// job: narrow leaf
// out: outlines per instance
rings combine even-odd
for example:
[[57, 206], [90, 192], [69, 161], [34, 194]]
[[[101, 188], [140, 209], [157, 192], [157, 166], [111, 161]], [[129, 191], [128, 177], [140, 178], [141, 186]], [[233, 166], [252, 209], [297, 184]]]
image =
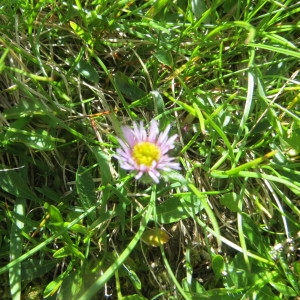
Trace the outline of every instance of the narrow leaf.
[[79, 258], [80, 259], [84, 260], [85, 258], [85, 257], [75, 246], [71, 245], [67, 245], [57, 250], [53, 255], [54, 258], [61, 258], [69, 256], [75, 256]]
[[192, 192], [200, 199], [201, 203], [207, 214], [210, 219], [211, 222], [215, 232], [217, 240], [218, 240], [218, 244], [221, 245], [221, 236], [219, 226], [214, 214], [212, 210], [207, 201], [207, 198], [203, 198], [203, 194], [196, 188], [196, 186], [190, 183], [188, 185]]
[[[8, 171], [4, 171], [0, 172], [0, 185], [2, 190], [17, 197], [23, 198], [34, 201], [34, 202], [41, 203], [41, 201], [30, 189], [25, 180], [20, 174], [17, 170], [6, 170]], [[0, 166], [1, 169], [6, 169], [8, 168], [4, 166]]]
[[228, 193], [221, 195], [220, 200], [220, 204], [221, 204], [227, 207], [230, 211], [234, 212], [238, 212], [239, 210], [238, 206], [238, 202], [239, 198], [237, 194], [233, 192], [229, 193]]
[[187, 205], [190, 211], [191, 212], [196, 214], [202, 209], [201, 202], [199, 199], [192, 195], [182, 195], [182, 200], [181, 199], [176, 197], [177, 198], [171, 198], [165, 201], [161, 204], [157, 206], [156, 211], [156, 217], [158, 222], [162, 224], [167, 224], [180, 221], [189, 217], [190, 217], [190, 215], [182, 205], [181, 202], [183, 200], [184, 201], [189, 205]]
[[[10, 242], [10, 260], [12, 261], [16, 259], [22, 255], [22, 238], [21, 231], [24, 226], [24, 223], [18, 220], [14, 220], [16, 221], [12, 225], [11, 229]], [[9, 269], [9, 280], [12, 299], [17, 300], [21, 299], [21, 281], [22, 277], [21, 268], [21, 262]], [[18, 198], [15, 203], [14, 211], [16, 214], [23, 215], [25, 214], [25, 206], [26, 202], [23, 198]]]
[[99, 76], [97, 72], [93, 66], [88, 62], [82, 59], [76, 62], [74, 58], [70, 58], [66, 61], [71, 65], [75, 64], [74, 67], [75, 70], [81, 75], [88, 80], [94, 83], [98, 83], [99, 81]]
[[22, 271], [22, 280], [28, 280], [30, 281], [36, 278], [41, 277], [55, 267], [55, 265], [61, 260], [58, 260], [54, 259], [48, 260], [29, 259], [29, 260], [22, 262], [22, 267], [21, 265]]
[[220, 255], [216, 255], [213, 257], [212, 264], [212, 268], [215, 274], [216, 280], [217, 280], [221, 277], [225, 262], [223, 257]]
[[116, 72], [115, 78], [115, 82], [120, 91], [130, 100], [133, 101], [138, 100], [146, 96], [147, 94], [146, 92], [141, 89], [128, 77], [124, 74], [120, 72]]
[[[89, 171], [82, 167], [80, 167], [77, 172], [76, 177], [76, 186], [79, 197], [80, 202], [85, 211], [86, 211], [93, 206], [97, 204], [96, 203], [95, 187], [91, 173]], [[94, 210], [88, 217], [90, 221], [94, 221], [96, 218], [96, 214]]]

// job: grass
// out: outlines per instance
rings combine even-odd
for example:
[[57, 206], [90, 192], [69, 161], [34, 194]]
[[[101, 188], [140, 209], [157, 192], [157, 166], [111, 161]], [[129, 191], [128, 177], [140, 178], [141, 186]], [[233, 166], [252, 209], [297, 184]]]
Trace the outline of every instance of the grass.
[[[300, 93], [299, 60], [300, 4], [295, 1], [240, 0], [236, 1], [153, 1], [106, 0], [84, 1], [10, 1], [2, 2], [0, 10], [0, 74], [1, 78], [0, 109], [0, 234], [0, 292], [3, 299], [214, 299], [297, 299], [300, 294], [299, 226], [300, 166]], [[181, 171], [172, 173], [157, 184], [143, 183], [122, 170], [114, 156], [123, 124], [131, 126], [133, 121], [143, 121], [147, 124], [153, 119], [159, 120], [162, 129], [171, 124], [171, 134], [179, 134], [173, 154], [181, 164]]]

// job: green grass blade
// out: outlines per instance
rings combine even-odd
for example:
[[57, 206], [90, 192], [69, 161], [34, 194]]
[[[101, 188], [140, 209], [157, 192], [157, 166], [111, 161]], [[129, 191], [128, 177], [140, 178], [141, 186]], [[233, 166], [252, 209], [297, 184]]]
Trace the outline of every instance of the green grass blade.
[[221, 237], [219, 226], [214, 214], [208, 202], [206, 196], [203, 200], [203, 196], [202, 194], [196, 187], [196, 186], [190, 183], [188, 186], [191, 190], [201, 201], [201, 203], [208, 216], [213, 227], [215, 232], [214, 236], [216, 237], [219, 245], [221, 245], [221, 241], [220, 237]]
[[[22, 237], [21, 232], [24, 226], [23, 222], [16, 219], [14, 223], [13, 223], [11, 227], [10, 244], [10, 260], [13, 261], [19, 258], [22, 254], [22, 249], [23, 241]], [[9, 278], [11, 294], [13, 300], [21, 300], [21, 290], [22, 292], [21, 281], [23, 280], [21, 270], [21, 263], [19, 262], [9, 269]], [[26, 200], [22, 198], [17, 198], [15, 203], [14, 212], [24, 217], [25, 213]]]

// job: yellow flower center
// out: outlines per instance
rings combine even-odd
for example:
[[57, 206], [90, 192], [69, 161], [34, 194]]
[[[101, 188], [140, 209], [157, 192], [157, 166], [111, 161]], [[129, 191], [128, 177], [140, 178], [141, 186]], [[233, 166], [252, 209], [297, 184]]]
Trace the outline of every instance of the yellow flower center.
[[160, 150], [155, 144], [148, 142], [140, 142], [133, 147], [132, 156], [135, 162], [139, 165], [144, 165], [148, 167], [152, 166], [153, 161], [158, 161], [161, 155]]

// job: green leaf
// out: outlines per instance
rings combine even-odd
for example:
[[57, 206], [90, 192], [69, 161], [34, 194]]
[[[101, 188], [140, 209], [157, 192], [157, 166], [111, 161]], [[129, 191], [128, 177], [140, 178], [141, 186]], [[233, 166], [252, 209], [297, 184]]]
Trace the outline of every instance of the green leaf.
[[[284, 273], [286, 278], [290, 284], [294, 289], [297, 293], [299, 296], [300, 292], [299, 281], [296, 277], [296, 275], [295, 273], [290, 267], [286, 257], [283, 253], [279, 253], [279, 262], [282, 269]], [[273, 280], [272, 282], [274, 282]]]
[[52, 296], [57, 292], [65, 278], [69, 275], [72, 270], [74, 266], [73, 261], [71, 261], [68, 265], [67, 269], [61, 274], [48, 284], [45, 289], [43, 293], [43, 297], [46, 298], [50, 296]]
[[36, 190], [40, 193], [46, 197], [50, 200], [51, 200], [55, 203], [59, 203], [61, 200], [61, 198], [52, 188], [45, 186], [41, 187], [36, 187], [35, 190]]
[[[85, 211], [86, 211], [93, 206], [96, 205], [97, 201], [95, 191], [95, 187], [92, 176], [89, 170], [85, 169], [84, 167], [80, 167], [77, 172], [76, 175], [76, 186], [79, 197], [79, 200], [81, 204]], [[94, 211], [87, 217], [91, 220], [89, 221], [94, 221], [96, 218], [96, 212]]]
[[262, 255], [267, 257], [267, 258], [271, 257], [269, 255], [268, 240], [262, 237], [261, 233], [257, 224], [256, 225], [253, 221], [247, 214], [243, 213], [242, 216], [242, 222], [244, 235], [246, 238], [246, 242], [247, 240], [248, 247], [250, 247]]
[[69, 58], [68, 60], [67, 58], [67, 63], [69, 63], [71, 65], [76, 64], [72, 67], [81, 75], [88, 80], [94, 83], [98, 83], [100, 78], [99, 77], [98, 73], [92, 65], [88, 62], [82, 59], [76, 62], [75, 59], [71, 58]]
[[[23, 241], [21, 231], [24, 227], [24, 223], [18, 220], [15, 220], [11, 227], [10, 242], [10, 260], [12, 261], [19, 258], [22, 254], [22, 245]], [[12, 267], [9, 271], [9, 279], [10, 289], [14, 299], [21, 299], [21, 279], [22, 277], [21, 266], [20, 262]], [[24, 216], [25, 212], [26, 201], [21, 198], [17, 198], [14, 209], [14, 213]]]
[[112, 183], [113, 182], [110, 168], [109, 164], [109, 160], [108, 158], [103, 152], [100, 147], [96, 146], [94, 147], [90, 147], [90, 148], [95, 156], [100, 169], [102, 181], [102, 185], [107, 185]]
[[[47, 211], [48, 211], [50, 218], [49, 226], [51, 230], [55, 233], [56, 233], [64, 228], [64, 221], [60, 211], [59, 208], [53, 205], [49, 205], [48, 203], [45, 203], [44, 206]], [[64, 232], [62, 235], [64, 242], [68, 244], [69, 245], [73, 245], [72, 241], [70, 237], [67, 232]]]
[[251, 296], [251, 298], [253, 298], [253, 294], [255, 294], [257, 300], [282, 300], [282, 297], [279, 297], [274, 294], [274, 290], [268, 285], [266, 285], [258, 289], [259, 291], [260, 292], [254, 291], [254, 292]]
[[84, 40], [88, 45], [93, 46], [94, 40], [90, 32], [86, 31], [81, 27], [79, 25], [72, 21], [69, 22], [70, 26], [78, 36]]
[[212, 268], [215, 274], [216, 280], [218, 280], [222, 275], [222, 273], [224, 269], [224, 265], [225, 263], [224, 258], [220, 255], [215, 255], [212, 260]]
[[139, 278], [136, 273], [132, 270], [127, 268], [126, 266], [125, 268], [127, 275], [134, 286], [137, 290], [141, 290], [142, 286], [141, 282]]
[[[42, 202], [30, 189], [25, 180], [18, 172], [17, 170], [13, 170], [3, 171], [0, 170], [0, 185], [2, 190], [17, 197], [28, 199], [41, 204]], [[2, 165], [0, 169], [6, 169], [6, 167]]]
[[245, 288], [249, 285], [253, 285], [255, 281], [255, 277], [256, 275], [259, 279], [259, 275], [252, 272], [251, 273], [247, 270], [247, 266], [246, 264], [242, 253], [238, 253], [230, 263], [225, 265], [227, 273], [227, 275], [225, 278], [227, 284], [231, 286], [233, 285], [237, 288]]
[[200, 0], [191, 0], [191, 4], [193, 13], [197, 19], [201, 19], [200, 18], [207, 9], [205, 2], [206, 1]]
[[19, 214], [14, 211], [12, 211], [11, 214], [15, 220], [17, 220], [23, 222], [25, 225], [25, 227], [30, 228], [38, 227], [40, 223], [40, 221], [37, 221], [30, 219], [28, 213], [27, 215], [23, 215]]
[[154, 104], [155, 114], [157, 115], [161, 114], [165, 112], [165, 104], [163, 99], [161, 95], [158, 91], [151, 91], [150, 93], [152, 96]]
[[154, 55], [160, 63], [161, 63], [170, 67], [174, 66], [173, 65], [173, 58], [171, 54], [171, 52], [164, 50], [160, 50], [156, 52], [155, 51]]
[[274, 282], [271, 281], [270, 284], [271, 285], [280, 293], [287, 297], [293, 297], [297, 296], [297, 293], [292, 288], [287, 285], [283, 283], [277, 282], [278, 283]]
[[147, 94], [146, 92], [141, 89], [128, 77], [124, 74], [118, 71], [115, 75], [115, 82], [120, 91], [130, 100], [133, 101], [138, 100], [145, 97]]
[[[69, 228], [70, 231], [76, 232], [80, 233], [84, 235], [88, 235], [89, 234], [89, 230], [85, 226], [78, 224], [76, 224], [70, 227]], [[64, 227], [67, 227], [70, 223], [71, 222], [64, 222]]]
[[247, 44], [251, 47], [268, 50], [276, 53], [281, 53], [288, 56], [294, 57], [299, 59], [300, 57], [300, 52], [282, 48], [283, 47], [274, 46], [265, 44], [257, 43], [259, 44], [252, 43]]
[[300, 261], [297, 261], [293, 263], [293, 268], [296, 276], [299, 277], [300, 277]]
[[220, 199], [220, 203], [225, 206], [231, 211], [234, 212], [238, 212], [239, 210], [238, 205], [239, 195], [233, 192], [229, 193], [228, 193], [221, 195]]
[[52, 296], [57, 292], [61, 285], [65, 276], [67, 275], [67, 271], [65, 271], [65, 272], [61, 274], [48, 284], [45, 289], [43, 293], [43, 297], [46, 298], [50, 296]]
[[207, 200], [207, 196], [200, 192], [196, 186], [194, 184], [190, 183], [188, 185], [191, 190], [195, 195], [201, 202], [202, 207], [203, 207], [207, 214], [210, 219], [210, 221], [212, 224], [213, 228], [215, 232], [215, 235], [218, 241], [218, 244], [221, 245], [221, 243], [220, 236], [221, 238], [220, 229], [214, 213], [209, 205]]
[[202, 297], [200, 295], [205, 292], [205, 288], [195, 279], [193, 278], [192, 277], [190, 282], [188, 282], [187, 278], [184, 278], [182, 281], [182, 286], [186, 292], [186, 293], [190, 293], [192, 295], [198, 294], [200, 296], [198, 297]]
[[[180, 221], [187, 218], [191, 216], [190, 215], [182, 205], [180, 199], [176, 197], [177, 198], [173, 197], [165, 201], [161, 204], [157, 206], [156, 210], [157, 216], [157, 221], [162, 224], [167, 224]], [[190, 194], [187, 194], [182, 196], [182, 200], [186, 202], [190, 210], [197, 214], [202, 208], [200, 200], [196, 197]]]
[[31, 130], [30, 131], [26, 130], [22, 130], [14, 128], [10, 127], [12, 128], [8, 128], [5, 137], [7, 143], [17, 142], [22, 143], [31, 148], [39, 150], [51, 150], [55, 149], [56, 145], [56, 142], [64, 143], [66, 141], [65, 140], [57, 138], [54, 137], [50, 135], [48, 131], [44, 130], [39, 130], [35, 131]]
[[169, 170], [171, 171], [163, 171], [162, 174], [163, 177], [166, 182], [170, 182], [179, 183], [181, 184], [181, 187], [185, 187], [187, 184], [187, 182], [183, 175], [178, 171], [174, 170]]
[[27, 116], [31, 117], [34, 115], [46, 115], [47, 113], [42, 108], [38, 101], [28, 98], [23, 98], [22, 101], [21, 101], [14, 106], [9, 108], [5, 110], [4, 115], [5, 118], [9, 120], [9, 119], [13, 119], [22, 118]]
[[72, 272], [66, 277], [61, 286], [59, 294], [58, 294], [56, 299], [59, 300], [72, 299], [76, 299], [76, 297], [80, 292], [80, 290], [82, 286], [82, 281], [87, 279], [84, 275], [83, 277], [81, 270], [77, 270]]
[[50, 224], [56, 228], [56, 230], [58, 230], [62, 229], [64, 222], [61, 214], [59, 209], [55, 206], [54, 205], [50, 205], [47, 203], [45, 203], [44, 206], [47, 210], [50, 216]]
[[146, 16], [148, 18], [153, 18], [168, 4], [170, 0], [156, 0], [158, 1], [154, 1], [153, 4], [149, 10], [147, 11]]
[[288, 131], [284, 130], [283, 133], [282, 139], [283, 137], [283, 139], [288, 145], [294, 149], [299, 153], [300, 153], [300, 142], [299, 144], [300, 138], [300, 129], [298, 128], [296, 129], [290, 130]]
[[22, 271], [22, 280], [28, 280], [30, 281], [36, 278], [41, 277], [55, 267], [60, 260], [53, 259], [49, 260], [28, 259], [30, 260], [23, 261], [21, 265]]
[[71, 245], [67, 245], [57, 250], [53, 255], [54, 258], [61, 258], [69, 256], [75, 256], [79, 258], [80, 259], [84, 260], [85, 258], [85, 257], [82, 252], [79, 251], [75, 246]]

